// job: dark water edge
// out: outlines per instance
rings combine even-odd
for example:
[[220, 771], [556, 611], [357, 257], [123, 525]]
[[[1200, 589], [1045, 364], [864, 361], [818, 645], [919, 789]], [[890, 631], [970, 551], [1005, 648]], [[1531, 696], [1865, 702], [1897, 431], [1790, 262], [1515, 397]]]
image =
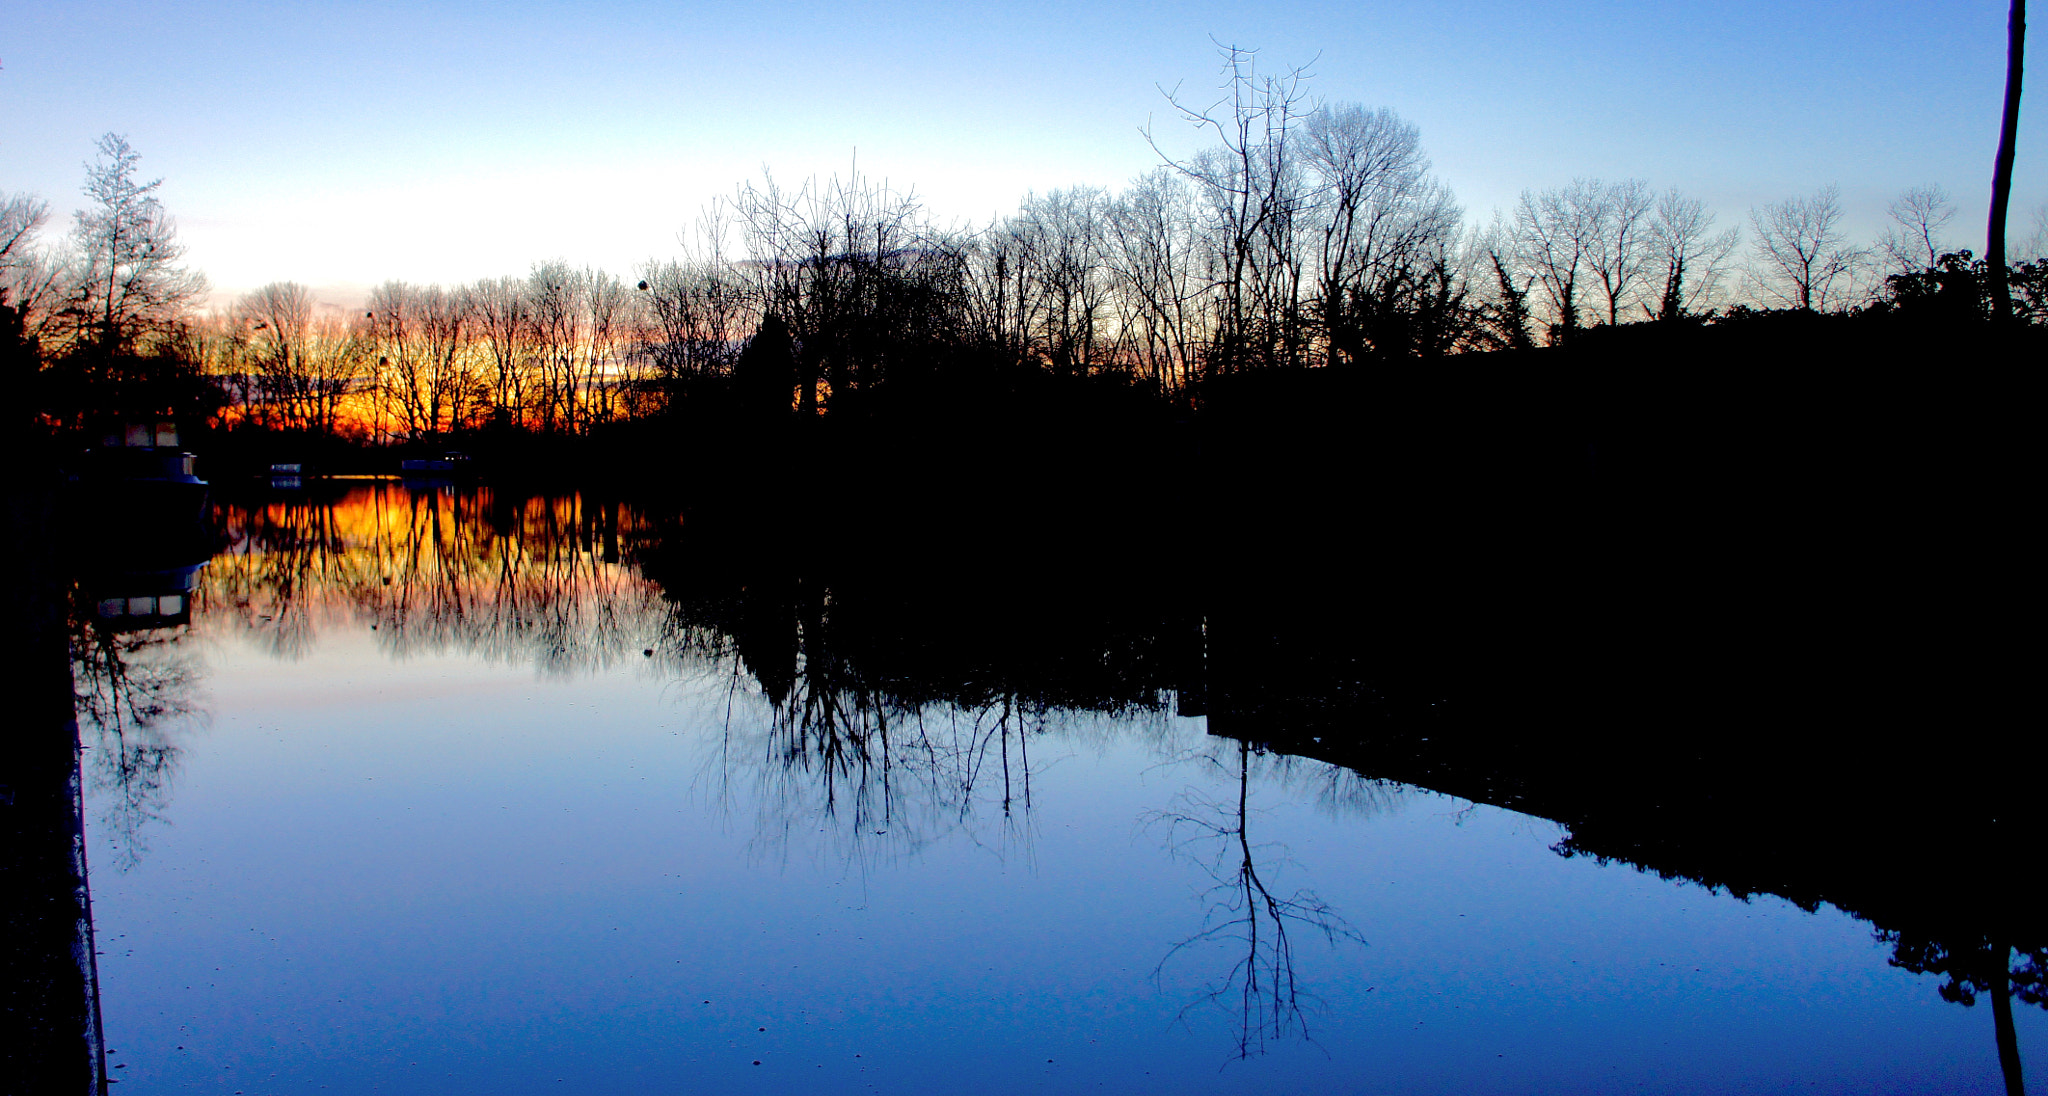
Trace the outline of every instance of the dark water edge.
[[8, 497], [9, 568], [7, 658], [12, 682], [5, 747], [0, 747], [0, 925], [0, 1070], [6, 1092], [105, 1092], [106, 1074], [88, 874], [79, 730], [74, 711], [67, 622], [70, 573], [51, 530], [61, 526], [64, 512], [52, 484], [19, 485]]

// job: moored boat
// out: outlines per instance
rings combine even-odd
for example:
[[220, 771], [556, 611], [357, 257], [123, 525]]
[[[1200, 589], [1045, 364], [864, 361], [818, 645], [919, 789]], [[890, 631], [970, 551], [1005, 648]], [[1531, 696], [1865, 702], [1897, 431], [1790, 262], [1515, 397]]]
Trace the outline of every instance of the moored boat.
[[409, 478], [415, 476], [436, 477], [451, 476], [467, 470], [468, 458], [464, 453], [450, 451], [440, 456], [403, 459], [400, 464], [401, 474]]
[[103, 433], [101, 446], [85, 451], [77, 478], [83, 490], [80, 502], [103, 511], [103, 515], [131, 528], [196, 523], [202, 515], [210, 486], [196, 475], [196, 457], [180, 447], [178, 430], [174, 422], [124, 424]]

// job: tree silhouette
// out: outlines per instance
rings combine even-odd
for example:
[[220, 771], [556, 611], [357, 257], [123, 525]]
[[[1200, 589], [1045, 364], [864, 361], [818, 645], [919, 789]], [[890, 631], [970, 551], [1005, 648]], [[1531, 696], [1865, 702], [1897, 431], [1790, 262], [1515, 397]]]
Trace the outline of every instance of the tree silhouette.
[[1838, 188], [1830, 184], [1810, 196], [1791, 198], [1751, 210], [1755, 254], [1761, 266], [1761, 291], [1767, 298], [1804, 312], [1828, 311], [1845, 303], [1865, 257], [1863, 252], [1848, 245], [1841, 228], [1842, 212]]
[[142, 336], [166, 329], [188, 303], [205, 291], [205, 278], [176, 264], [185, 249], [177, 243], [175, 226], [155, 194], [163, 180], [139, 181], [135, 175], [140, 157], [123, 137], [109, 132], [98, 140], [99, 159], [88, 165], [84, 192], [92, 204], [77, 213], [72, 236], [80, 264], [65, 308], [72, 318], [76, 337], [96, 345], [103, 357], [133, 348]]
[[2019, 949], [2021, 962], [2017, 969], [2013, 966], [2015, 948], [2005, 939], [1979, 938], [1958, 940], [1939, 938], [1911, 932], [1887, 931], [1878, 935], [1895, 948], [1890, 964], [1915, 973], [1946, 974], [1948, 981], [1937, 989], [1942, 999], [1971, 1008], [1981, 994], [1991, 999], [1996, 1045], [2008, 1096], [2024, 1096], [2021, 1062], [2012, 1010], [2012, 999], [2048, 1008], [2048, 949]]

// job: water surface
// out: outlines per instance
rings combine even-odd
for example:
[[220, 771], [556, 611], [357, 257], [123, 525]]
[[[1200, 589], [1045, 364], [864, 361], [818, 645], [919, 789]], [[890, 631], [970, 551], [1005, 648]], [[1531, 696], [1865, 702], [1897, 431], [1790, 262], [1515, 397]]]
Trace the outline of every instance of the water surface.
[[[1945, 1002], [1938, 977], [1903, 970], [1871, 921], [1569, 853], [1567, 826], [1219, 734], [1152, 653], [1171, 644], [1071, 616], [1029, 626], [1102, 639], [1035, 678], [980, 658], [990, 641], [964, 632], [855, 638], [858, 595], [750, 576], [678, 578], [674, 543], [689, 529], [626, 503], [378, 484], [220, 505], [220, 547], [190, 579], [189, 607], [99, 619], [80, 665], [100, 986], [114, 1077], [145, 1092], [1044, 1091], [1163, 1092], [2003, 1092], [1988, 1009]], [[2018, 1008], [2020, 1046], [2040, 1045], [2042, 1010]], [[96, 607], [137, 576], [102, 575]]]

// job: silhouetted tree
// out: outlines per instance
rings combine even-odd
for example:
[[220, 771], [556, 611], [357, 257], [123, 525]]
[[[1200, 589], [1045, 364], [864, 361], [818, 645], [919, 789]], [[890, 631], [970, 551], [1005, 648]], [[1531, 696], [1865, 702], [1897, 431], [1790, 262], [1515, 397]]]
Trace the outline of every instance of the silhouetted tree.
[[734, 383], [739, 401], [749, 416], [760, 418], [787, 417], [791, 411], [796, 382], [796, 365], [788, 326], [778, 314], [767, 315], [734, 366]]
[[88, 165], [84, 192], [91, 204], [77, 213], [71, 239], [78, 265], [68, 278], [64, 310], [70, 320], [74, 339], [94, 344], [103, 358], [133, 348], [142, 337], [167, 331], [205, 288], [205, 278], [176, 264], [183, 254], [174, 224], [155, 195], [163, 180], [139, 181], [135, 174], [140, 157], [123, 137], [109, 133], [98, 140], [99, 159]]
[[39, 341], [45, 333], [52, 333], [59, 301], [62, 266], [56, 258], [37, 245], [36, 239], [49, 219], [48, 202], [32, 194], [0, 194], [0, 299], [17, 311], [25, 338]]
[[822, 401], [842, 401], [879, 382], [897, 365], [908, 365], [952, 341], [962, 249], [927, 226], [919, 198], [873, 183], [855, 172], [845, 179], [810, 180], [794, 194], [783, 191], [771, 178], [742, 188], [734, 204], [750, 257], [746, 268], [756, 282], [751, 291], [760, 310], [784, 317], [795, 343], [798, 368], [797, 397], [801, 416], [814, 415]]
[[[1419, 324], [1397, 319], [1392, 310], [1428, 306], [1431, 295], [1420, 287], [1434, 284], [1461, 213], [1448, 189], [1428, 175], [1430, 163], [1422, 153], [1418, 129], [1385, 108], [1369, 111], [1357, 105], [1327, 105], [1310, 113], [1304, 125], [1302, 156], [1312, 193], [1304, 229], [1312, 238], [1317, 263], [1316, 316], [1329, 343], [1326, 359], [1331, 365], [1355, 361], [1372, 349], [1399, 358], [1414, 349], [1405, 335], [1381, 342], [1395, 327], [1407, 333], [1432, 327], [1427, 317], [1412, 316]], [[1381, 337], [1349, 326], [1347, 319], [1377, 313]]]
[[1627, 179], [1601, 188], [1586, 262], [1598, 283], [1605, 304], [1606, 324], [1618, 324], [1625, 304], [1631, 302], [1638, 282], [1653, 262], [1648, 246], [1653, 229], [1652, 210], [1655, 199], [1645, 180]]
[[1687, 197], [1674, 188], [1660, 196], [1651, 218], [1646, 242], [1649, 255], [1649, 274], [1660, 286], [1654, 310], [1646, 305], [1645, 310], [1652, 318], [1667, 321], [1706, 313], [1714, 307], [1729, 259], [1740, 243], [1740, 228], [1731, 228], [1719, 234], [1711, 234], [1714, 218], [1700, 199]]
[[1224, 374], [1245, 368], [1305, 365], [1308, 346], [1302, 321], [1304, 272], [1298, 227], [1311, 198], [1298, 161], [1298, 130], [1309, 112], [1303, 69], [1290, 70], [1277, 77], [1260, 75], [1255, 66], [1256, 51], [1225, 45], [1221, 98], [1209, 106], [1194, 106], [1170, 95], [1169, 101], [1188, 124], [1215, 136], [1219, 144], [1184, 160], [1166, 161], [1193, 184], [1202, 208], [1214, 265], [1215, 300], [1207, 368]]
[[331, 315], [321, 316], [309, 290], [295, 282], [269, 284], [237, 300], [235, 314], [251, 367], [245, 385], [260, 386], [262, 400], [283, 427], [326, 435], [335, 432], [343, 399], [352, 383], [366, 365], [371, 344], [364, 325], [351, 324]]
[[39, 345], [27, 334], [24, 310], [8, 302], [4, 289], [0, 291], [0, 389], [4, 389], [8, 405], [4, 421], [10, 436], [9, 447], [20, 445], [44, 433], [39, 396], [41, 386]]
[[1859, 270], [1866, 256], [1862, 251], [1848, 246], [1840, 228], [1841, 212], [1838, 189], [1830, 184], [1808, 197], [1792, 198], [1751, 210], [1754, 248], [1759, 267], [1759, 290], [1768, 300], [1804, 311], [1829, 311], [1848, 303]]
[[1954, 216], [1956, 206], [1944, 189], [1935, 183], [1909, 189], [1888, 206], [1887, 212], [1894, 223], [1880, 235], [1878, 247], [1891, 274], [1915, 272], [1935, 266], [1941, 255], [1950, 249], [1942, 242], [1941, 231]]
[[0, 191], [0, 264], [12, 263], [29, 250], [34, 236], [48, 221], [48, 202], [31, 194], [7, 194]]
[[1105, 235], [1107, 263], [1116, 281], [1120, 333], [1127, 352], [1139, 358], [1141, 374], [1159, 383], [1164, 392], [1182, 391], [1195, 380], [1204, 335], [1200, 253], [1187, 181], [1167, 169], [1159, 169], [1139, 178], [1110, 205]]
[[534, 330], [526, 283], [518, 278], [502, 277], [475, 282], [467, 291], [474, 313], [473, 334], [480, 340], [492, 422], [503, 427], [526, 424]]
[[661, 385], [667, 387], [669, 400], [684, 399], [687, 392], [706, 385], [716, 388], [733, 368], [750, 329], [760, 324], [757, 302], [747, 279], [714, 250], [709, 256], [651, 264], [642, 268], [648, 325], [646, 347]]
[[638, 336], [636, 304], [621, 279], [601, 269], [586, 269], [582, 275], [586, 286], [585, 305], [589, 319], [589, 370], [586, 401], [592, 425], [612, 422], [622, 413], [621, 396], [636, 389], [642, 340]]
[[1500, 346], [1512, 350], [1526, 350], [1533, 347], [1526, 287], [1518, 285], [1499, 251], [1491, 250], [1487, 257], [1497, 280], [1498, 298], [1491, 310], [1490, 321]]
[[585, 397], [590, 375], [589, 328], [585, 305], [587, 281], [583, 274], [560, 260], [535, 265], [527, 281], [527, 298], [531, 319], [532, 349], [537, 366], [537, 425], [544, 431], [580, 432], [586, 421]]
[[23, 313], [25, 337], [34, 339], [45, 356], [36, 398], [45, 417], [61, 430], [81, 430], [99, 418], [175, 416], [181, 420], [206, 419], [219, 405], [218, 393], [204, 378], [185, 323], [187, 304], [205, 288], [204, 278], [174, 264], [182, 254], [172, 223], [154, 194], [162, 181], [140, 182], [134, 176], [139, 157], [123, 138], [110, 134], [99, 139], [99, 159], [88, 165], [85, 192], [92, 204], [77, 213], [66, 257], [53, 264], [23, 248], [42, 218], [41, 206], [32, 201], [14, 201], [5, 216], [14, 227], [5, 260], [7, 289], [27, 292], [13, 303]]
[[1003, 229], [1015, 240], [1014, 254], [1024, 295], [1019, 300], [1027, 356], [1038, 356], [1056, 374], [1084, 374], [1100, 363], [1097, 355], [1111, 344], [1102, 337], [1111, 282], [1103, 250], [1103, 234], [1108, 222], [1108, 194], [1099, 188], [1080, 187], [1027, 196]]
[[[1928, 268], [1887, 276], [1885, 296], [1873, 305], [1879, 310], [1942, 325], [1966, 324], [1996, 318], [1993, 283], [1989, 263], [1974, 258], [1968, 249], [1942, 254]], [[2012, 319], [2029, 325], [2048, 324], [2048, 262], [2013, 263], [2007, 270], [2007, 288]]]
[[1552, 344], [1568, 341], [1582, 326], [1580, 298], [1582, 279], [1588, 275], [1589, 257], [1598, 242], [1605, 190], [1597, 180], [1580, 179], [1563, 188], [1523, 192], [1515, 210], [1513, 236], [1517, 261], [1544, 296]]

